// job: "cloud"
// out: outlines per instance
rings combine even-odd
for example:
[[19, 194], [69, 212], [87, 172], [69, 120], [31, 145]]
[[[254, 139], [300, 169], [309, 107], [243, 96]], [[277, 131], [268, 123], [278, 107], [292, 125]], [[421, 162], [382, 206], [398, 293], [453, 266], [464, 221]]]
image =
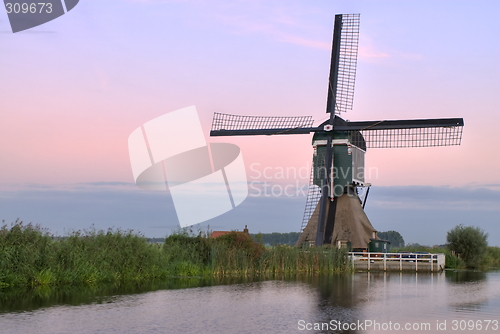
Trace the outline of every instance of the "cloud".
[[[275, 41], [311, 48], [330, 51], [332, 43], [331, 37], [333, 26], [329, 26], [327, 31], [324, 25], [316, 24], [311, 24], [311, 19], [307, 17], [308, 13], [318, 17], [318, 9], [313, 6], [298, 6], [287, 3], [271, 3], [263, 1], [240, 1], [236, 3], [216, 2], [209, 2], [197, 0], [125, 0], [127, 1], [147, 4], [170, 3], [184, 3], [190, 6], [191, 12], [203, 19], [215, 20], [227, 26], [234, 34], [260, 34]], [[360, 33], [361, 40], [359, 47], [359, 57], [363, 59], [377, 59], [391, 57], [386, 51], [382, 51], [375, 47], [366, 34]], [[328, 36], [325, 40], [316, 36]]]
[[281, 33], [276, 33], [278, 40], [289, 43], [307, 47], [325, 50], [330, 50], [331, 48], [331, 43], [322, 41], [313, 40], [289, 34]]
[[85, 182], [65, 184], [50, 184], [52, 185], [35, 183], [22, 183], [16, 184], [0, 183], [0, 198], [10, 197], [11, 195], [27, 191], [32, 192], [41, 191], [41, 192], [49, 190], [54, 192], [77, 191], [113, 191], [129, 189], [137, 189], [136, 184], [129, 182], [119, 182], [98, 181], [94, 182]]
[[406, 242], [415, 242], [427, 245], [436, 245], [446, 243], [446, 236], [448, 231], [460, 224], [468, 226], [477, 226], [489, 233], [489, 245], [500, 246], [500, 232], [499, 215], [500, 189], [493, 190], [482, 186], [470, 187], [471, 186], [460, 187], [406, 186], [396, 186], [384, 187], [378, 186], [371, 189], [365, 209], [368, 216], [374, 227], [379, 231], [396, 230], [402, 234]]
[[358, 53], [359, 57], [364, 59], [383, 58], [387, 58], [391, 56], [388, 53], [377, 50], [371, 45], [366, 45], [360, 44], [359, 47]]
[[[77, 184], [66, 185], [53, 189], [38, 189], [26, 188], [1, 192], [0, 211], [0, 221], [13, 222], [18, 218], [24, 221], [40, 224], [54, 233], [64, 235], [67, 231], [87, 228], [93, 225], [99, 229], [117, 227], [139, 231], [150, 237], [161, 237], [180, 227], [172, 200], [167, 192], [142, 191], [123, 182], [124, 188], [111, 188], [106, 186], [106, 182], [93, 182], [93, 186]], [[222, 230], [243, 229], [245, 224], [254, 231], [271, 232], [276, 231], [283, 232], [299, 230], [303, 211], [304, 199], [283, 197], [259, 198], [248, 198], [239, 206], [227, 213], [192, 227], [192, 228], [205, 230], [208, 226]], [[193, 201], [193, 209], [196, 209], [196, 201]]]
[[[167, 192], [153, 192], [140, 190], [126, 182], [89, 182], [60, 186], [56, 188], [30, 187], [26, 186], [22, 189], [1, 191], [0, 219], [9, 223], [19, 218], [26, 222], [38, 223], [47, 228], [53, 233], [63, 235], [68, 231], [88, 228], [93, 225], [100, 230], [115, 227], [140, 231], [149, 237], [162, 237], [179, 228], [177, 217], [172, 200]], [[479, 226], [489, 233], [489, 245], [500, 245], [500, 232], [499, 215], [500, 189], [489, 189], [481, 186], [451, 187], [416, 186], [378, 186], [371, 189], [365, 210], [374, 227], [379, 231], [395, 230], [401, 233], [407, 242], [416, 242], [430, 245], [446, 243], [446, 232], [458, 224]], [[252, 232], [287, 232], [300, 230], [305, 203], [305, 196], [277, 196], [248, 197], [241, 205], [225, 214], [192, 227], [194, 229], [241, 230], [246, 224]]]
[[400, 186], [382, 187], [378, 186], [373, 188], [370, 194], [371, 198], [375, 205], [385, 207], [398, 206], [399, 208], [428, 209], [432, 209], [436, 210], [443, 209], [451, 209], [463, 211], [478, 210], [486, 210], [499, 211], [498, 203], [500, 203], [500, 190], [495, 190], [485, 187], [456, 187], [410, 186]]
[[466, 187], [472, 189], [485, 188], [495, 190], [500, 189], [500, 184], [496, 183], [485, 183], [471, 182], [466, 184]]
[[130, 182], [107, 182], [101, 181], [103, 182], [95, 182], [77, 183], [81, 185], [95, 186], [99, 187], [104, 186], [135, 186], [135, 184]]
[[282, 15], [268, 17], [257, 21], [255, 17], [250, 17], [246, 15], [235, 15], [216, 14], [218, 20], [233, 28], [233, 32], [239, 34], [253, 34], [255, 33], [264, 35], [269, 38], [281, 42], [288, 43], [306, 47], [327, 50], [331, 50], [331, 42], [317, 40], [301, 36], [290, 32], [290, 25], [296, 28], [300, 24], [289, 16], [287, 16], [285, 21]]

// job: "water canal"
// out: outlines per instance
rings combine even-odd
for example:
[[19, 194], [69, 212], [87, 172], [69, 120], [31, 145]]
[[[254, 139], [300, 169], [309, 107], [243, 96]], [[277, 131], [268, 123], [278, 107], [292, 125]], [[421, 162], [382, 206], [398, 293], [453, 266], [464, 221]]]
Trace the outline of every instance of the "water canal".
[[401, 331], [423, 333], [452, 333], [456, 332], [481, 333], [500, 332], [500, 272], [447, 271], [442, 273], [358, 273], [346, 275], [327, 275], [206, 280], [196, 279], [172, 279], [167, 282], [153, 282], [140, 286], [93, 286], [76, 288], [38, 289], [31, 291], [2, 291], [0, 295], [0, 333], [46, 333], [380, 333]]

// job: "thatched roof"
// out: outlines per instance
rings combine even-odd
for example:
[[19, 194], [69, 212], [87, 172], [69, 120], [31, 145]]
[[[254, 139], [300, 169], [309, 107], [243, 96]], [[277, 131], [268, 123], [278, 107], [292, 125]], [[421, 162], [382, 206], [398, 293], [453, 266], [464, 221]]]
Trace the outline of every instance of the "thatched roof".
[[[335, 222], [332, 237], [332, 244], [336, 244], [339, 240], [351, 242], [353, 248], [367, 248], [370, 241], [376, 231], [371, 224], [363, 209], [357, 196], [350, 194], [344, 194], [336, 199], [336, 205]], [[306, 227], [295, 246], [301, 246], [304, 242], [311, 241], [315, 241], [318, 221], [319, 209], [319, 203], [318, 203]]]

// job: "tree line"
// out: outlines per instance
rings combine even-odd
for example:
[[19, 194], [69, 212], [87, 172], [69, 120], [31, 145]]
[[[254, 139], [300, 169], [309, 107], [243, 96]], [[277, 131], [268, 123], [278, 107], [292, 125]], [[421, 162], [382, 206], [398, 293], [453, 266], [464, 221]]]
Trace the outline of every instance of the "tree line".
[[271, 246], [282, 245], [288, 245], [293, 246], [298, 240], [301, 234], [300, 232], [294, 232], [282, 233], [275, 232], [271, 233], [265, 233], [249, 234], [256, 242]]
[[[488, 234], [478, 227], [458, 225], [447, 233], [447, 244], [436, 247], [423, 246], [415, 243], [406, 245], [402, 235], [398, 232], [393, 230], [381, 232], [377, 234], [379, 239], [388, 240], [390, 244], [391, 251], [413, 251], [444, 252], [447, 256], [447, 266], [454, 268], [475, 268], [496, 266], [500, 265], [500, 248], [496, 247], [488, 247], [487, 238]], [[261, 244], [268, 246], [272, 246], [285, 245], [294, 246], [301, 234], [300, 232], [272, 233], [260, 233], [250, 234], [253, 240]], [[147, 240], [151, 243], [163, 243], [166, 238], [151, 238]]]

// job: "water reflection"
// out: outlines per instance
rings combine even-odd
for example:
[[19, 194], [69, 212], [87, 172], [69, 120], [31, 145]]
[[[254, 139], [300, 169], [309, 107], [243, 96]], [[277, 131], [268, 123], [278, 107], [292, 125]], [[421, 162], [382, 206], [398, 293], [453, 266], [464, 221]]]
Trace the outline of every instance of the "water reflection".
[[333, 324], [372, 321], [380, 323], [428, 323], [434, 331], [438, 322], [455, 320], [499, 319], [500, 309], [500, 272], [449, 272], [443, 273], [360, 273], [345, 275], [281, 275], [254, 277], [194, 278], [174, 278], [159, 282], [148, 282], [139, 284], [97, 285], [74, 287], [40, 288], [28, 290], [0, 290], [0, 331], [4, 330], [10, 333], [93, 333], [97, 332], [116, 333], [237, 333], [339, 333], [371, 333], [384, 332], [374, 327], [341, 331], [330, 327], [317, 330], [300, 330], [299, 320], [306, 324]]
[[310, 317], [301, 319], [307, 324], [311, 324], [312, 329], [315, 325], [322, 329], [317, 332], [326, 333], [335, 333], [339, 332], [348, 333], [357, 333], [358, 331], [348, 328], [341, 330], [343, 325], [357, 322], [360, 318], [361, 313], [358, 306], [365, 301], [366, 298], [368, 285], [365, 278], [360, 275], [316, 275], [297, 277], [297, 279], [309, 285], [315, 293], [313, 295], [316, 300], [312, 302], [314, 306], [312, 311]]
[[451, 271], [446, 271], [446, 277], [449, 282], [458, 283], [476, 282], [485, 281], [487, 277], [487, 273], [485, 272], [480, 271], [462, 270], [455, 270]]
[[491, 295], [487, 279], [487, 273], [479, 271], [474, 271], [459, 270], [455, 271], [448, 271], [446, 274], [447, 281], [451, 283], [447, 285], [447, 298], [450, 308], [457, 313], [471, 314], [476, 313], [486, 307], [487, 307], [489, 301], [495, 294]]
[[74, 306], [88, 304], [112, 303], [118, 296], [145, 293], [150, 291], [180, 289], [195, 288], [217, 285], [227, 285], [261, 281], [268, 279], [272, 279], [274, 277], [258, 276], [252, 277], [214, 277], [208, 278], [194, 277], [188, 278], [182, 277], [174, 277], [166, 280], [158, 281], [150, 281], [104, 284], [92, 284], [53, 286], [41, 286], [34, 288], [22, 288], [0, 289], [0, 313], [7, 312], [32, 311], [41, 308], [59, 305], [69, 305]]

